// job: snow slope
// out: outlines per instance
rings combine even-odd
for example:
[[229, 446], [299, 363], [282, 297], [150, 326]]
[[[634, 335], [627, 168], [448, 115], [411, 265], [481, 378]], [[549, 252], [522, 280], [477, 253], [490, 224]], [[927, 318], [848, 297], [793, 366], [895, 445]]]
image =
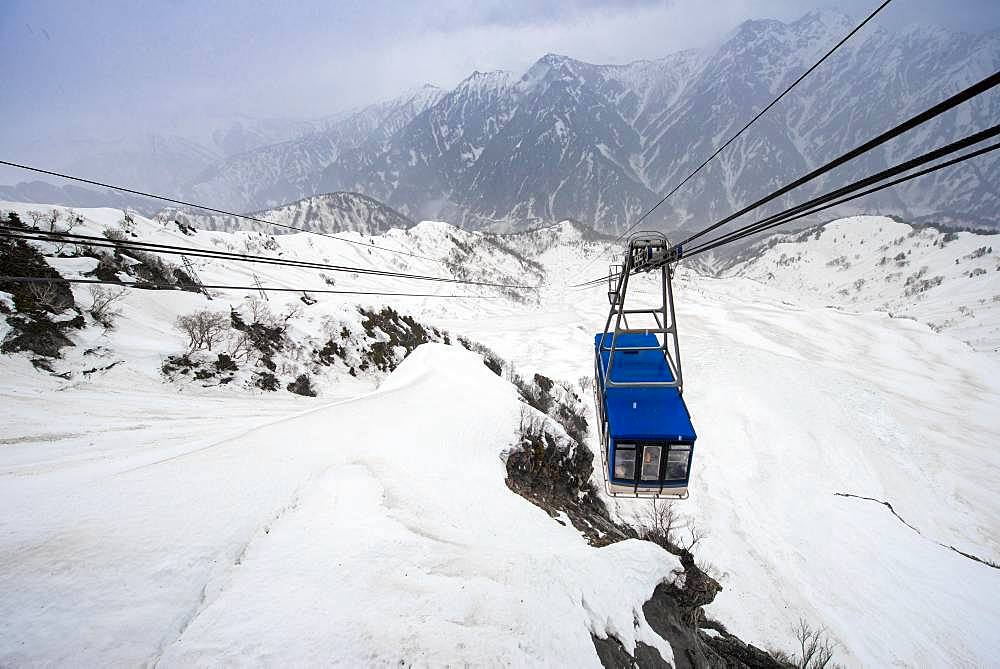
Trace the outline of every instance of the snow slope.
[[[955, 338], [916, 321], [874, 312], [852, 313], [791, 301], [789, 295], [743, 277], [710, 278], [682, 270], [676, 283], [685, 377], [685, 396], [698, 433], [691, 498], [679, 507], [707, 536], [694, 552], [721, 572], [724, 588], [708, 611], [748, 643], [792, 649], [790, 629], [800, 618], [826, 626], [839, 645], [838, 659], [852, 666], [990, 666], [1000, 654], [999, 570], [963, 557], [939, 542], [996, 562], [1000, 561], [1000, 462], [995, 447], [1000, 440], [1000, 361], [993, 352], [976, 352]], [[592, 367], [592, 333], [601, 327], [608, 309], [603, 287], [582, 292], [565, 288], [588, 258], [575, 248], [557, 247], [541, 256], [552, 285], [537, 312], [510, 310], [487, 321], [454, 319], [444, 325], [468, 333], [527, 368], [541, 369], [556, 377], [588, 380]], [[904, 525], [876, 502], [834, 496], [840, 492], [887, 500], [921, 535]], [[642, 508], [634, 501], [620, 501], [617, 507], [627, 517]], [[657, 292], [648, 285], [647, 298], [651, 304]]]
[[615, 633], [628, 647], [640, 638], [669, 656], [669, 647], [644, 624], [640, 606], [679, 563], [654, 544], [632, 541], [598, 549], [506, 489], [501, 453], [510, 446], [520, 414], [513, 388], [490, 372], [474, 353], [428, 344], [413, 353], [377, 392], [242, 431], [235, 416], [217, 415], [235, 434], [179, 453], [152, 442], [135, 458], [108, 457], [90, 467], [17, 476], [4, 464], [4, 565], [0, 647], [4, 664], [154, 664], [173, 666], [262, 663], [354, 666], [405, 663], [440, 665], [445, 663], [598, 666], [589, 635]]
[[833, 304], [852, 311], [877, 310], [918, 320], [969, 343], [977, 349], [1000, 351], [1000, 235], [969, 232], [946, 233], [931, 227], [916, 227], [884, 217], [862, 216], [839, 220], [798, 234], [778, 235], [767, 242], [763, 254], [751, 249], [752, 257], [730, 269], [727, 274], [745, 276], [787, 293], [791, 299], [815, 305]]
[[[74, 371], [69, 381], [33, 371], [26, 356], [2, 356], [0, 439], [0, 664], [266, 663], [437, 664], [595, 665], [588, 630], [659, 644], [642, 622], [633, 635], [633, 611], [675, 565], [660, 551], [635, 541], [597, 550], [505, 488], [501, 453], [511, 445], [519, 415], [512, 390], [470, 354], [436, 345], [419, 348], [385, 383], [333, 371], [319, 381], [321, 400], [241, 389], [165, 385], [159, 379], [161, 357], [184, 346], [168, 325], [178, 313], [239, 303], [244, 293], [220, 293], [211, 303], [196, 293], [131, 291], [116, 331], [84, 330], [79, 347], [106, 346], [105, 361], [125, 361], [105, 373], [83, 375], [88, 356], [73, 350], [55, 368]], [[829, 629], [847, 666], [990, 666], [1000, 654], [999, 571], [948, 548], [1000, 562], [1000, 457], [1000, 360], [924, 323], [865, 308], [829, 308], [808, 284], [770, 285], [758, 275], [707, 277], [682, 269], [676, 283], [688, 404], [699, 434], [691, 498], [679, 508], [708, 535], [694, 551], [699, 560], [716, 566], [724, 586], [708, 613], [757, 646], [792, 647], [790, 627], [801, 617]], [[592, 336], [607, 316], [604, 289], [572, 290], [582, 267], [602, 247], [568, 224], [500, 245], [436, 222], [375, 237], [351, 237], [439, 258], [468, 246], [484, 274], [546, 279], [538, 301], [517, 302], [483, 289], [460, 289], [489, 300], [323, 296], [293, 321], [300, 340], [321, 338], [326, 318], [357, 319], [356, 305], [388, 304], [423, 321], [480, 340], [527, 372], [586, 382], [592, 368]], [[276, 250], [258, 233], [182, 232], [137, 218], [142, 239], [255, 250], [316, 260], [395, 263], [411, 271], [448, 272], [447, 266], [307, 235], [281, 235]], [[971, 241], [961, 236], [942, 249], [920, 233], [909, 240], [940, 271]], [[241, 283], [252, 277], [248, 266], [199, 260], [203, 281]], [[323, 284], [316, 270], [257, 269], [269, 285]], [[346, 274], [336, 285], [413, 290], [412, 282]], [[868, 239], [851, 248], [852, 269], [875, 268], [883, 252]], [[794, 247], [807, 259], [821, 256], [835, 225]], [[88, 226], [116, 225], [117, 211], [87, 211]], [[622, 501], [615, 508], [626, 519], [642, 509], [642, 503]], [[836, 492], [887, 500], [912, 529], [879, 504]], [[299, 303], [293, 294], [271, 299], [275, 312]], [[821, 278], [838, 267], [801, 261]]]

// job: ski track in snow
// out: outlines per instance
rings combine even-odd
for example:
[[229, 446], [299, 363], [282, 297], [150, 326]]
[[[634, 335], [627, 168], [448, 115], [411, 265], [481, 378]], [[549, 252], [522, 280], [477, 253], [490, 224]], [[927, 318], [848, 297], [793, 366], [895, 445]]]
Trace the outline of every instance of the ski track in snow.
[[[501, 454], [513, 441], [519, 411], [512, 389], [467, 352], [439, 345], [421, 347], [381, 384], [344, 375], [326, 380], [320, 399], [163, 384], [158, 375], [161, 357], [184, 345], [163, 323], [207, 304], [199, 294], [131, 292], [117, 331], [83, 334], [86, 346], [103, 345], [127, 363], [85, 378], [59, 379], [34, 370], [25, 356], [1, 357], [0, 470], [0, 664], [177, 665], [258, 664], [490, 664], [595, 666], [590, 633], [669, 649], [645, 624], [640, 605], [677, 562], [657, 547], [633, 540], [594, 550], [574, 531], [507, 490]], [[833, 310], [744, 276], [711, 279], [681, 270], [676, 283], [687, 399], [698, 433], [691, 499], [677, 507], [708, 534], [694, 553], [720, 571], [724, 588], [707, 612], [749, 643], [792, 649], [791, 626], [801, 617], [828, 628], [848, 666], [988, 666], [1000, 657], [998, 571], [962, 555], [996, 562], [1000, 553], [1000, 466], [993, 446], [1000, 438], [1000, 359], [918, 322], [875, 312]], [[569, 227], [551, 233], [560, 239], [539, 257], [549, 274], [539, 302], [387, 300], [396, 310], [490, 346], [520, 369], [574, 382], [591, 374], [593, 333], [605, 322], [607, 303], [603, 290], [568, 290], [590, 255]], [[367, 251], [301, 235], [279, 238], [284, 253], [345, 263], [372, 262]], [[450, 244], [441, 224], [424, 224], [384, 238], [423, 254]], [[298, 335], [313, 335], [324, 315], [359, 318], [351, 297], [324, 297], [304, 315]], [[927, 539], [872, 506], [843, 503], [832, 494], [848, 489], [885, 499]], [[198, 268], [205, 281], [243, 283], [251, 270], [214, 261]], [[235, 238], [220, 232], [181, 237], [152, 226], [161, 241], [223, 245]], [[318, 282], [315, 273], [261, 270], [268, 284]], [[400, 288], [399, 281], [361, 277], [362, 289]], [[100, 227], [120, 214], [111, 210], [81, 210]], [[58, 365], [105, 366], [73, 351]], [[637, 502], [611, 502], [624, 518], [638, 512]], [[294, 294], [272, 300], [275, 311], [295, 302]], [[405, 270], [431, 271], [409, 258]], [[87, 305], [85, 288], [74, 288], [78, 301]]]

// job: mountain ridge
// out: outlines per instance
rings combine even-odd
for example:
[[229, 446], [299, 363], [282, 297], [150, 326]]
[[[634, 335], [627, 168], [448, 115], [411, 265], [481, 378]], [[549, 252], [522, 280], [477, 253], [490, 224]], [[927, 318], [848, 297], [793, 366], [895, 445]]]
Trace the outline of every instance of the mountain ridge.
[[256, 230], [273, 234], [281, 234], [289, 232], [288, 228], [327, 234], [348, 231], [369, 235], [381, 234], [393, 229], [409, 229], [416, 223], [390, 207], [360, 193], [346, 192], [336, 192], [311, 196], [273, 208], [251, 212], [248, 216], [273, 222], [275, 226], [258, 223], [240, 217], [194, 211], [187, 209], [170, 208], [160, 211], [155, 218], [162, 222], [172, 221], [192, 228], [219, 231]]
[[[385, 101], [328, 117], [308, 134], [235, 154], [208, 167], [183, 187], [183, 198], [237, 211], [269, 209], [316, 194], [341, 191], [363, 193], [413, 219], [445, 220], [470, 229], [515, 230], [573, 218], [610, 233], [620, 232], [688, 174], [853, 25], [853, 20], [838, 11], [821, 9], [789, 22], [761, 18], [743, 22], [713, 48], [681, 50], [658, 58], [613, 65], [594, 64], [554, 53], [545, 54], [520, 75], [507, 71], [474, 71], [451, 90], [425, 85]], [[861, 31], [656, 212], [649, 223], [664, 230], [692, 229], [716, 220], [1000, 68], [1000, 30], [971, 36], [930, 25], [891, 31], [874, 23]], [[990, 185], [1000, 180], [1000, 159], [985, 155], [964, 166], [929, 175], [832, 212], [836, 217], [865, 213], [897, 215], [916, 222], [946, 222], [950, 225], [996, 227], [1000, 196]], [[986, 94], [772, 204], [772, 211], [957, 138], [1000, 117], [1000, 96]], [[0, 197], [30, 202], [39, 188], [0, 188]], [[93, 206], [96, 202], [75, 192], [46, 200]]]
[[[845, 15], [826, 9], [787, 23], [769, 19], [746, 21], [714, 50], [688, 50], [621, 65], [594, 64], [554, 53], [545, 54], [519, 77], [507, 71], [474, 72], [379, 142], [360, 142], [325, 166], [311, 188], [364, 192], [415, 218], [439, 218], [472, 228], [513, 229], [574, 218], [611, 232], [622, 229], [690, 171], [723, 140], [797, 76], [853, 22]], [[898, 115], [916, 112], [1000, 65], [1000, 41], [994, 33], [969, 37], [935, 27], [892, 32], [875, 25], [853, 39], [671, 200], [655, 222], [664, 228], [691, 227], [724, 214], [880, 132], [892, 122], [883, 105], [869, 104], [870, 90], [881, 91], [884, 101], [897, 100]], [[866, 207], [911, 218], [941, 216], [978, 223], [988, 220], [999, 202], [987, 185], [1000, 162], [982, 158], [978, 175], [952, 170], [867, 200]], [[819, 182], [818, 190], [939, 143], [1000, 114], [997, 98], [985, 97]]]

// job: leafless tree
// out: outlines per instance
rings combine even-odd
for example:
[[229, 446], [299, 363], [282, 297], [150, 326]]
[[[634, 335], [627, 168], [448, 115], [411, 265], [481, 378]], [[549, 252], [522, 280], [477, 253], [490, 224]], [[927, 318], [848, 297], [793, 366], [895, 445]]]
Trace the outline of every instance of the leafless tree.
[[234, 359], [246, 362], [250, 362], [258, 353], [253, 344], [253, 340], [248, 332], [240, 330], [232, 329], [229, 335], [228, 344], [228, 353]]
[[[66, 221], [65, 225], [62, 229], [58, 229], [58, 222], [61, 218], [61, 213], [57, 210], [53, 209], [48, 219], [51, 233], [61, 234], [69, 234], [74, 228], [83, 223], [83, 218], [72, 209], [68, 209], [66, 213]], [[72, 242], [64, 241], [52, 243], [56, 246], [55, 255], [61, 255], [67, 244], [72, 244]]]
[[127, 209], [122, 210], [123, 215], [123, 219], [119, 224], [122, 230], [130, 235], [133, 231], [134, 227], [134, 219]]
[[88, 311], [92, 317], [106, 328], [113, 328], [114, 320], [121, 315], [121, 311], [115, 307], [129, 292], [127, 288], [121, 287], [116, 290], [102, 286], [90, 286], [92, 304]]
[[127, 235], [123, 232], [121, 230], [109, 227], [105, 227], [102, 232], [102, 236], [112, 241], [127, 241]]
[[674, 534], [678, 520], [676, 512], [672, 502], [660, 500], [654, 498], [644, 510], [639, 518], [640, 534], [641, 538], [654, 542], [670, 551], [674, 551]]
[[64, 291], [61, 291], [55, 282], [39, 282], [28, 284], [28, 291], [35, 303], [49, 311], [54, 313], [58, 313], [70, 306], [71, 302]]
[[64, 232], [69, 232], [76, 227], [84, 223], [84, 219], [82, 215], [78, 214], [74, 209], [71, 208], [67, 210], [66, 225]]
[[39, 210], [30, 210], [26, 213], [31, 219], [34, 228], [39, 228], [39, 223], [43, 221], [47, 217], [46, 213]]
[[793, 657], [793, 663], [800, 669], [823, 669], [832, 661], [836, 645], [828, 636], [825, 627], [813, 628], [805, 619], [800, 618], [799, 623], [793, 627], [793, 632], [799, 644], [800, 653], [797, 657]]
[[226, 313], [200, 310], [190, 314], [179, 316], [175, 322], [175, 327], [188, 337], [188, 348], [189, 352], [205, 349], [212, 351], [214, 346], [226, 337], [230, 329], [230, 319]]
[[48, 223], [48, 232], [53, 233], [58, 232], [57, 226], [62, 217], [62, 212], [57, 209], [52, 209], [46, 219]]
[[689, 520], [685, 528], [687, 535], [685, 542], [679, 544], [679, 547], [688, 552], [692, 552], [696, 545], [707, 536], [707, 532], [698, 526], [693, 520]]
[[246, 301], [246, 305], [248, 310], [250, 323], [263, 323], [269, 325], [275, 320], [274, 316], [266, 302], [256, 297], [249, 297]]

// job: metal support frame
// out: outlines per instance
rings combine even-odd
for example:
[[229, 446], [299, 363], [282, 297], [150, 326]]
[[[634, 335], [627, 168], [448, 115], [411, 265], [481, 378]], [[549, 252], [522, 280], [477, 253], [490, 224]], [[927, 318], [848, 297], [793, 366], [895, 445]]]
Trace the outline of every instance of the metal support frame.
[[[669, 265], [676, 259], [677, 253], [661, 232], [640, 232], [629, 236], [623, 266], [612, 266], [609, 276], [609, 294], [610, 309], [596, 354], [596, 362], [599, 367], [604, 388], [617, 387], [661, 387], [676, 388], [683, 393], [683, 379], [672, 287], [672, 271]], [[673, 376], [673, 381], [616, 381], [611, 376], [616, 352], [637, 350], [660, 350]], [[631, 275], [660, 270], [661, 304], [657, 307], [626, 309], [626, 297]], [[617, 339], [623, 334], [653, 334], [657, 336], [658, 346], [620, 346]], [[656, 327], [632, 328], [627, 321], [629, 316], [651, 316]], [[608, 362], [605, 367], [601, 353], [609, 350]]]

